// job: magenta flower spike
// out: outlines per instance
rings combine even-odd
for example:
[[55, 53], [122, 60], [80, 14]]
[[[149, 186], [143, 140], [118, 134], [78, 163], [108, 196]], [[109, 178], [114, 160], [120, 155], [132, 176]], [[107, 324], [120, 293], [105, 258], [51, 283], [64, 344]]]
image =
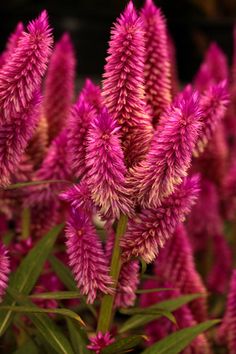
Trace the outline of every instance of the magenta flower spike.
[[206, 146], [209, 141], [213, 136], [216, 129], [219, 123], [223, 118], [226, 112], [227, 107], [229, 100], [229, 95], [227, 87], [227, 81], [223, 81], [217, 84], [210, 86], [205, 90], [200, 99], [200, 106], [203, 112], [202, 117], [202, 130], [199, 136], [196, 146], [194, 150], [194, 155], [199, 156], [204, 150]]
[[155, 6], [152, 0], [146, 0], [145, 4], [141, 12], [141, 17], [144, 23], [145, 37], [145, 67], [144, 71], [145, 79], [145, 89], [147, 97], [147, 101], [152, 110], [154, 117], [154, 124], [155, 126], [162, 111], [168, 107], [171, 102], [172, 97], [171, 92], [171, 75], [170, 54], [168, 44], [168, 38], [167, 27], [165, 18], [160, 9]]
[[216, 43], [212, 43], [207, 51], [203, 62], [196, 76], [194, 81], [194, 85], [198, 90], [202, 92], [206, 90], [210, 86], [214, 85], [221, 82], [223, 80], [228, 80], [228, 65], [226, 56]]
[[0, 302], [2, 301], [7, 287], [8, 282], [8, 278], [10, 271], [10, 262], [8, 257], [7, 252], [4, 245], [2, 244], [0, 244]]
[[73, 207], [75, 210], [80, 209], [84, 211], [89, 215], [93, 212], [94, 206], [92, 201], [90, 192], [87, 184], [85, 180], [84, 180], [79, 183], [81, 184], [76, 184], [60, 194], [60, 199], [65, 201], [69, 203], [71, 207]]
[[155, 209], [148, 209], [144, 210], [133, 219], [129, 221], [127, 232], [121, 240], [121, 245], [123, 252], [123, 258], [127, 260], [133, 257], [140, 257], [147, 263], [151, 263], [159, 253], [159, 249], [163, 247], [167, 239], [173, 234], [178, 223], [184, 221], [185, 217], [190, 211], [191, 207], [195, 202], [197, 198], [199, 190], [199, 178], [196, 176], [186, 178], [181, 185], [177, 187], [174, 193], [163, 201], [160, 206]]
[[86, 161], [86, 169], [87, 167], [86, 180], [91, 193], [92, 199], [94, 203], [99, 209], [101, 215], [106, 218], [119, 218], [121, 214], [130, 215], [131, 211], [131, 203], [126, 186], [125, 177], [126, 171], [123, 154], [120, 143], [118, 133], [119, 129], [115, 121], [105, 108], [104, 108], [101, 114], [94, 118], [89, 129], [87, 138]]
[[15, 30], [10, 36], [7, 43], [5, 51], [0, 55], [0, 68], [5, 64], [7, 60], [9, 60], [11, 55], [12, 55], [16, 48], [18, 44], [20, 38], [23, 32], [24, 28], [22, 22], [19, 22], [16, 27]]
[[[165, 246], [161, 251], [156, 261], [155, 266], [156, 274], [162, 276], [165, 280], [170, 282], [173, 286], [175, 288], [179, 289], [182, 294], [200, 293], [206, 295], [207, 291], [198, 272], [197, 271], [195, 266], [193, 254], [184, 225], [179, 223], [172, 237], [168, 241]], [[189, 304], [195, 319], [199, 322], [206, 320], [207, 316], [207, 304], [205, 298], [200, 298]]]
[[44, 10], [41, 15], [35, 20], [29, 23], [27, 27], [28, 32], [23, 32], [18, 42], [17, 47], [6, 63], [0, 70], [0, 109], [2, 113], [1, 121], [10, 120], [17, 117], [24, 112], [28, 110], [30, 104], [34, 98], [36, 89], [37, 91], [40, 86], [42, 77], [46, 70], [49, 57], [51, 53], [52, 40], [51, 29], [49, 28], [47, 14]]
[[236, 330], [235, 332], [236, 324], [236, 310], [235, 306], [236, 300], [236, 271], [234, 268], [232, 275], [228, 295], [226, 309], [224, 317], [221, 326], [219, 330], [219, 335], [227, 345], [229, 354], [235, 354], [236, 350]]
[[84, 98], [84, 99], [88, 104], [94, 108], [97, 113], [100, 113], [103, 107], [104, 107], [103, 100], [100, 87], [94, 84], [90, 79], [86, 79], [84, 86], [81, 92], [81, 94]]
[[114, 26], [111, 33], [111, 39], [109, 43], [108, 56], [106, 61], [103, 85], [103, 94], [104, 100], [109, 112], [121, 127], [121, 138], [126, 162], [128, 166], [133, 165], [142, 160], [148, 150], [150, 141], [152, 136], [152, 130], [151, 119], [147, 112], [147, 108], [145, 102], [144, 74], [145, 47], [143, 22], [138, 16], [131, 1], [129, 3], [124, 12], [117, 21]]
[[188, 86], [182, 93], [177, 96], [173, 103], [163, 114], [160, 121], [160, 126], [154, 134], [150, 149], [145, 160], [131, 171], [130, 183], [137, 195], [137, 201], [145, 208], [156, 208], [164, 198], [170, 195], [174, 190], [176, 186], [180, 184], [186, 175], [191, 163], [192, 153], [196, 143], [201, 126], [200, 122], [201, 112], [199, 109], [199, 102], [197, 93], [192, 91]]
[[66, 32], [55, 46], [50, 60], [45, 83], [45, 87], [43, 105], [43, 114], [46, 118], [48, 122], [48, 126], [49, 142], [52, 141], [65, 126], [69, 117], [71, 105], [74, 94], [75, 59], [74, 49], [69, 36]]
[[106, 294], [112, 294], [112, 280], [108, 273], [109, 272], [107, 260], [105, 257], [102, 245], [91, 222], [90, 218], [87, 214], [80, 210], [76, 211], [72, 209], [71, 215], [66, 227], [66, 235], [67, 239], [66, 243], [68, 256], [69, 256], [69, 264], [73, 272], [78, 287], [83, 295], [86, 295], [88, 303], [93, 303], [97, 296], [98, 291]]
[[84, 95], [80, 95], [79, 99], [76, 104], [72, 106], [70, 118], [68, 124], [68, 155], [71, 162], [71, 166], [74, 173], [75, 177], [81, 178], [85, 175], [86, 171], [85, 160], [86, 156], [87, 136], [89, 127], [91, 122], [96, 114], [95, 109], [84, 100]]
[[90, 350], [96, 354], [100, 354], [103, 348], [104, 348], [113, 343], [115, 340], [108, 331], [104, 335], [102, 332], [98, 332], [94, 337], [90, 337], [90, 344], [86, 347]]

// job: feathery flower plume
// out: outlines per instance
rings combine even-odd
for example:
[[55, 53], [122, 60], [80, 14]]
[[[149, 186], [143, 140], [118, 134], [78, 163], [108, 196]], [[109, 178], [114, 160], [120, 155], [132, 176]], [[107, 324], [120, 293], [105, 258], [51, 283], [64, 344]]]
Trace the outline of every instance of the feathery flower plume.
[[199, 102], [197, 93], [192, 91], [188, 86], [182, 93], [178, 95], [171, 106], [162, 114], [161, 118], [160, 125], [154, 134], [149, 153], [144, 161], [135, 167], [131, 172], [130, 183], [136, 192], [138, 201], [144, 208], [155, 208], [164, 198], [173, 193], [175, 186], [180, 184], [185, 176], [187, 175], [187, 171], [190, 166], [192, 154], [198, 135], [201, 126], [200, 124], [201, 112], [199, 109]]
[[42, 77], [46, 70], [48, 60], [51, 53], [52, 40], [51, 29], [49, 28], [47, 14], [44, 10], [41, 15], [35, 20], [29, 23], [27, 27], [28, 32], [23, 32], [18, 42], [18, 46], [5, 64], [0, 70], [0, 109], [2, 114], [1, 121], [12, 119], [27, 110], [35, 95], [35, 91], [39, 89]]
[[87, 184], [85, 180], [84, 180], [79, 183], [81, 184], [76, 184], [60, 194], [60, 199], [70, 203], [71, 207], [72, 207], [77, 210], [78, 209], [85, 211], [89, 216], [92, 212], [94, 208], [91, 197], [91, 193], [90, 192]]
[[[199, 293], [204, 294], [208, 293], [195, 267], [193, 255], [192, 251], [184, 225], [179, 224], [176, 229], [172, 237], [168, 241], [165, 246], [160, 252], [155, 264], [155, 270], [157, 275], [161, 275], [166, 281], [168, 281], [183, 294]], [[189, 305], [196, 320], [200, 322], [206, 320], [207, 316], [207, 306], [205, 297], [195, 300]]]
[[147, 101], [153, 112], [154, 118], [154, 124], [156, 124], [160, 114], [171, 102], [171, 73], [170, 56], [168, 44], [168, 38], [166, 21], [160, 9], [155, 6], [152, 0], [146, 0], [145, 4], [141, 12], [141, 17], [143, 21], [145, 33], [145, 46], [146, 50], [144, 74], [145, 78], [145, 89], [147, 97]]
[[2, 244], [0, 244], [0, 303], [3, 299], [3, 297], [5, 293], [6, 287], [7, 289], [8, 278], [10, 271], [10, 262], [8, 257], [7, 252], [4, 245]]
[[90, 79], [86, 79], [84, 86], [81, 92], [81, 94], [84, 98], [84, 99], [88, 104], [94, 108], [97, 113], [100, 113], [103, 107], [104, 107], [101, 91], [100, 87], [94, 84]]
[[106, 294], [112, 293], [112, 280], [108, 273], [109, 271], [108, 266], [101, 243], [99, 239], [88, 215], [80, 210], [76, 211], [72, 209], [71, 215], [67, 223], [66, 232], [67, 242], [66, 240], [67, 251], [69, 258], [69, 264], [73, 272], [78, 287], [83, 295], [87, 295], [87, 299], [88, 303], [93, 303], [99, 291]]
[[216, 43], [212, 43], [206, 53], [203, 63], [202, 63], [194, 81], [194, 86], [201, 92], [205, 90], [210, 86], [214, 85], [221, 82], [223, 80], [228, 80], [228, 65], [226, 56]]
[[43, 105], [43, 115], [47, 118], [48, 126], [49, 142], [52, 141], [65, 126], [69, 116], [71, 104], [73, 98], [74, 92], [75, 58], [72, 44], [69, 36], [66, 32], [56, 45], [51, 57], [46, 78]]
[[166, 241], [173, 233], [178, 223], [184, 221], [185, 217], [190, 211], [191, 207], [195, 202], [197, 198], [199, 190], [199, 179], [197, 175], [191, 177], [187, 177], [180, 186], [178, 186], [173, 194], [164, 200], [160, 206], [155, 209], [148, 209], [144, 210], [135, 218], [129, 221], [127, 232], [121, 240], [121, 246], [123, 250], [123, 258], [127, 260], [133, 257], [141, 257], [147, 263], [152, 262], [158, 254], [159, 249], [163, 247]]
[[144, 63], [145, 53], [144, 32], [142, 20], [138, 16], [131, 1], [129, 3], [124, 12], [117, 21], [112, 29], [108, 52], [109, 56], [107, 57], [106, 61], [103, 85], [103, 94], [104, 100], [109, 112], [121, 127], [121, 137], [126, 163], [130, 166], [142, 160], [148, 150], [150, 141], [152, 136], [152, 130], [151, 119], [148, 114], [145, 102], [144, 75]]
[[110, 333], [108, 332], [107, 331], [104, 335], [102, 332], [98, 332], [95, 337], [90, 337], [90, 344], [86, 347], [90, 350], [94, 352], [96, 353], [94, 354], [100, 354], [103, 348], [104, 348], [113, 343], [115, 339], [111, 337]]
[[19, 39], [21, 36], [23, 32], [24, 28], [22, 23], [20, 22], [19, 22], [16, 27], [15, 30], [10, 36], [7, 43], [5, 51], [0, 55], [0, 67], [2, 67], [10, 57], [16, 48], [18, 44]]
[[104, 107], [101, 114], [94, 118], [88, 132], [87, 140], [86, 169], [87, 167], [86, 179], [89, 188], [91, 192], [92, 200], [99, 209], [101, 215], [107, 218], [119, 218], [121, 213], [126, 215], [130, 215], [131, 209], [131, 201], [129, 198], [125, 183], [125, 177], [126, 171], [123, 154], [120, 144], [118, 132], [119, 129], [115, 121]]
[[38, 92], [35, 92], [34, 96], [29, 104], [28, 109], [24, 111], [15, 115], [14, 119], [10, 121], [0, 124], [0, 185], [5, 186], [10, 183], [10, 180], [13, 173], [16, 172], [28, 142], [32, 136], [38, 120], [39, 114], [39, 106], [41, 99], [41, 97]]
[[199, 156], [204, 150], [208, 142], [213, 136], [216, 129], [219, 123], [225, 115], [227, 107], [229, 100], [229, 96], [227, 86], [227, 81], [222, 81], [219, 83], [211, 86], [206, 89], [202, 95], [200, 99], [200, 106], [202, 110], [202, 130], [194, 150], [194, 155]]
[[72, 106], [70, 118], [68, 124], [68, 155], [71, 161], [71, 166], [74, 173], [75, 177], [82, 178], [86, 172], [85, 160], [86, 156], [87, 135], [90, 124], [96, 114], [95, 109], [84, 100], [84, 95], [80, 95], [79, 100]]
[[236, 161], [234, 161], [230, 167], [223, 181], [223, 199], [224, 211], [225, 217], [229, 220], [234, 220], [235, 216], [236, 206]]
[[225, 342], [226, 342], [229, 352], [229, 354], [235, 354], [236, 352], [236, 298], [236, 271], [234, 268], [231, 280], [230, 287], [228, 294], [227, 304], [226, 307], [226, 311], [220, 328], [218, 334], [221, 339]]

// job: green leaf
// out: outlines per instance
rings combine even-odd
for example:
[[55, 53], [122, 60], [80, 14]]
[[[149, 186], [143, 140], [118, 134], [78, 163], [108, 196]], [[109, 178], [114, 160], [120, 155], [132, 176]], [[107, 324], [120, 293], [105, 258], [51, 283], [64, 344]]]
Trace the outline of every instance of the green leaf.
[[1, 306], [0, 309], [0, 311], [9, 311], [22, 313], [26, 314], [27, 313], [48, 313], [57, 314], [63, 316], [68, 317], [75, 320], [79, 322], [80, 324], [85, 326], [85, 324], [79, 315], [78, 315], [74, 312], [68, 309], [63, 309], [55, 308], [57, 309], [48, 308], [50, 309], [41, 308], [33, 306], [32, 307], [28, 306]]
[[136, 290], [136, 294], [143, 294], [157, 292], [168, 291], [172, 291], [176, 289], [170, 288], [153, 288], [151, 289], [140, 289]]
[[31, 186], [47, 184], [60, 183], [72, 184], [70, 183], [72, 182], [65, 180], [40, 180], [42, 181], [38, 181], [22, 182], [10, 185], [4, 189], [9, 190], [21, 188]]
[[[201, 294], [192, 294], [188, 295], [184, 295], [174, 299], [163, 301], [148, 307], [140, 309], [141, 308], [123, 309], [122, 308], [121, 312], [127, 314], [135, 314], [131, 317], [127, 321], [126, 320], [120, 329], [118, 333], [123, 333], [129, 330], [137, 328], [146, 324], [160, 317], [164, 316], [170, 319], [167, 312], [171, 312], [176, 310], [182, 306], [198, 298], [204, 296]], [[167, 311], [166, 313], [162, 311]], [[154, 311], [156, 311], [155, 313], [154, 315]]]
[[49, 299], [60, 300], [73, 299], [77, 299], [81, 297], [80, 293], [77, 291], [59, 291], [57, 292], [52, 292], [38, 293], [30, 295], [29, 298], [34, 299]]
[[146, 262], [142, 259], [140, 260], [141, 262], [141, 277], [144, 273], [145, 275], [146, 269], [147, 271], [147, 266]]
[[[62, 224], [55, 227], [49, 231], [47, 235], [42, 238], [32, 249], [23, 260], [15, 273], [10, 279], [9, 283], [9, 287], [15, 289], [19, 292], [28, 295], [33, 288], [41, 272], [45, 262], [48, 256], [52, 249], [57, 237], [63, 228]], [[4, 333], [10, 324], [14, 314], [10, 311], [0, 312], [0, 337]], [[5, 306], [10, 305], [14, 305], [14, 303], [9, 296], [6, 296], [4, 302], [1, 304]]]
[[71, 342], [75, 353], [80, 354], [89, 354], [90, 352], [87, 348], [88, 340], [87, 335], [83, 329], [77, 326], [76, 325], [72, 320], [67, 318], [67, 325]]
[[220, 320], [210, 320], [194, 326], [180, 330], [170, 335], [159, 341], [142, 352], [142, 354], [178, 354], [190, 344], [198, 335], [212, 327], [220, 322]]
[[24, 208], [22, 212], [22, 235], [21, 235], [23, 239], [27, 239], [29, 237], [30, 233], [30, 208]]
[[120, 339], [108, 346], [101, 351], [101, 354], [108, 354], [119, 353], [119, 354], [127, 351], [135, 347], [148, 338], [143, 335], [135, 335], [124, 338]]
[[17, 349], [13, 354], [40, 354], [43, 353], [39, 351], [39, 347], [38, 349], [36, 345], [32, 340], [30, 340], [28, 341]]

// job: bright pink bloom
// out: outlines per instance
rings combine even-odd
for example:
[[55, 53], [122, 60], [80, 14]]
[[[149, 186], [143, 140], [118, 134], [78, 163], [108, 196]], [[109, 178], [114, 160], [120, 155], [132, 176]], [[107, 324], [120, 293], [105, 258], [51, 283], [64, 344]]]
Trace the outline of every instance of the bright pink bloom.
[[116, 339], [112, 338], [109, 332], [106, 332], [104, 335], [102, 332], [98, 332], [95, 337], [90, 337], [90, 344], [86, 347], [91, 350], [97, 354], [100, 354], [102, 349], [113, 343], [115, 340]]
[[7, 43], [5, 51], [0, 55], [0, 67], [2, 67], [6, 62], [6, 61], [10, 59], [10, 57], [13, 53], [17, 47], [19, 40], [23, 32], [24, 28], [22, 23], [20, 22], [19, 22], [16, 27], [15, 30], [10, 36]]
[[83, 295], [87, 295], [87, 299], [88, 303], [93, 303], [97, 296], [97, 292], [99, 291], [106, 294], [112, 293], [112, 280], [108, 273], [109, 272], [107, 259], [105, 257], [101, 242], [99, 239], [95, 229], [92, 224], [89, 216], [80, 210], [76, 211], [72, 209], [72, 212], [70, 218], [67, 223], [66, 232], [67, 242], [66, 240], [67, 251], [69, 258], [69, 264], [73, 272], [78, 287]]
[[229, 100], [229, 95], [226, 81], [223, 81], [218, 84], [210, 86], [205, 90], [200, 99], [200, 106], [203, 112], [202, 117], [202, 130], [199, 136], [194, 153], [197, 156], [203, 152], [206, 146], [209, 141], [213, 136], [216, 129], [219, 123], [225, 115], [227, 107]]
[[195, 202], [197, 198], [199, 190], [199, 180], [198, 176], [193, 176], [193, 177], [185, 179], [181, 185], [177, 187], [174, 193], [163, 201], [160, 206], [155, 209], [148, 209], [144, 210], [133, 219], [129, 221], [128, 230], [121, 241], [121, 245], [123, 250], [123, 259], [129, 259], [132, 257], [141, 257], [145, 262], [149, 263], [153, 261], [159, 252], [159, 249], [163, 247], [166, 241], [173, 233], [178, 223], [184, 220], [186, 215], [190, 212], [191, 207]]
[[88, 104], [94, 108], [97, 113], [100, 113], [102, 109], [104, 106], [100, 87], [94, 84], [90, 79], [86, 79], [84, 86], [81, 92], [81, 94], [84, 98], [84, 99]]
[[155, 120], [153, 124], [157, 123], [160, 114], [171, 102], [171, 74], [170, 55], [168, 45], [168, 38], [166, 21], [160, 9], [155, 6], [152, 0], [146, 0], [145, 4], [141, 12], [141, 17], [144, 23], [145, 37], [145, 67], [144, 71], [145, 79], [145, 89], [147, 97], [147, 101], [153, 112]]
[[45, 83], [45, 90], [43, 104], [43, 114], [46, 118], [48, 122], [49, 141], [56, 137], [60, 131], [64, 128], [69, 117], [71, 105], [74, 93], [75, 58], [73, 47], [69, 35], [65, 33], [55, 47], [50, 60]]
[[147, 113], [147, 108], [145, 104], [144, 75], [145, 44], [144, 39], [144, 32], [142, 20], [138, 16], [131, 1], [129, 3], [124, 12], [117, 21], [112, 29], [108, 52], [109, 55], [106, 60], [105, 71], [103, 85], [103, 92], [104, 100], [109, 112], [117, 121], [121, 128], [121, 138], [125, 157], [128, 167], [143, 159], [148, 149], [152, 134], [151, 119]]
[[229, 354], [235, 354], [236, 352], [236, 270], [234, 269], [231, 280], [230, 287], [228, 295], [227, 304], [225, 314], [218, 334], [221, 339], [225, 342], [226, 342], [229, 352]]
[[[165, 246], [160, 252], [159, 256], [156, 261], [155, 266], [156, 274], [160, 276], [171, 283], [173, 287], [179, 289], [182, 294], [200, 293], [206, 295], [207, 291], [196, 269], [194, 261], [193, 254], [188, 238], [187, 234], [183, 225], [179, 223], [172, 237], [168, 241]], [[190, 303], [190, 307], [195, 319], [200, 322], [206, 320], [207, 316], [207, 304], [205, 298], [200, 298]]]
[[99, 209], [101, 215], [107, 218], [119, 218], [121, 213], [129, 215], [131, 211], [131, 201], [128, 195], [125, 179], [126, 169], [124, 163], [124, 158], [120, 143], [118, 132], [119, 129], [116, 122], [104, 108], [101, 114], [92, 121], [88, 133], [87, 140], [86, 169], [87, 167], [86, 180], [91, 193], [92, 199], [94, 203]]
[[88, 187], [88, 186], [84, 179], [80, 184], [76, 184], [60, 194], [60, 198], [65, 201], [69, 203], [74, 209], [81, 209], [83, 210], [89, 214], [91, 214], [94, 208], [94, 206], [91, 198], [91, 194]]
[[223, 80], [228, 80], [228, 65], [226, 56], [216, 43], [212, 43], [208, 49], [205, 56], [203, 63], [202, 63], [198, 72], [195, 78], [194, 83], [195, 87], [200, 91], [203, 91], [209, 88], [209, 86], [215, 85]]
[[138, 202], [145, 208], [155, 208], [164, 198], [173, 193], [175, 186], [180, 184], [185, 176], [187, 175], [187, 171], [190, 166], [193, 149], [197, 140], [200, 127], [201, 112], [199, 109], [199, 104], [198, 95], [188, 87], [181, 94], [177, 96], [170, 108], [165, 111], [161, 118], [160, 125], [154, 135], [149, 152], [146, 158], [141, 164], [136, 166], [131, 172], [131, 184], [137, 195]]
[[30, 23], [27, 27], [28, 32], [23, 32], [18, 42], [17, 47], [6, 63], [0, 70], [0, 109], [2, 113], [1, 121], [12, 119], [18, 116], [29, 109], [30, 104], [34, 98], [36, 89], [39, 89], [41, 83], [41, 79], [46, 70], [49, 57], [51, 53], [52, 39], [51, 30], [48, 24], [47, 14], [44, 10], [41, 15], [35, 20]]
[[72, 108], [70, 118], [68, 124], [68, 156], [71, 161], [71, 166], [76, 178], [82, 178], [86, 171], [85, 160], [86, 154], [87, 136], [89, 127], [91, 122], [96, 114], [94, 108], [87, 103], [84, 98], [84, 95], [80, 95], [79, 99], [76, 104]]
[[2, 244], [0, 244], [0, 303], [3, 299], [3, 297], [5, 293], [7, 287], [9, 272], [10, 274], [10, 264], [6, 249], [5, 250], [5, 246]]

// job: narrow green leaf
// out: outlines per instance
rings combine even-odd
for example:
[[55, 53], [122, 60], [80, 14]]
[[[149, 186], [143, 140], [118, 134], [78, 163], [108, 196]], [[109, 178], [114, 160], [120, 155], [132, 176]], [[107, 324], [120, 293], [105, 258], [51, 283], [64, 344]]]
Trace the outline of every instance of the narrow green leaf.
[[71, 184], [71, 182], [66, 180], [43, 180], [39, 181], [34, 181], [26, 182], [22, 182], [14, 184], [13, 184], [5, 188], [5, 189], [9, 190], [21, 188], [31, 186], [46, 184], [61, 183]]
[[[135, 314], [122, 324], [122, 326], [119, 331], [119, 333], [123, 333], [129, 330], [137, 328], [143, 326], [152, 321], [163, 316], [165, 316], [170, 319], [167, 313], [161, 312], [164, 310], [170, 313], [176, 310], [182, 306], [198, 298], [204, 296], [201, 294], [192, 294], [188, 295], [184, 295], [174, 299], [163, 301], [148, 307], [142, 309], [138, 308], [126, 309], [122, 309], [121, 313], [130, 314]], [[157, 311], [156, 314], [153, 314], [153, 311]], [[141, 310], [141, 315], [140, 313]]]
[[22, 212], [22, 235], [21, 235], [23, 239], [27, 239], [29, 237], [30, 233], [30, 208], [24, 208]]
[[142, 259], [141, 260], [141, 277], [144, 273], [145, 275], [146, 269], [147, 271], [147, 266], [146, 262]]
[[90, 352], [87, 348], [88, 340], [87, 335], [84, 330], [75, 324], [71, 319], [67, 318], [67, 325], [71, 342], [74, 350], [76, 354], [89, 354]]
[[55, 308], [57, 309], [48, 308], [50, 309], [41, 308], [33, 306], [34, 307], [26, 306], [1, 306], [0, 309], [0, 311], [9, 311], [22, 313], [26, 314], [27, 313], [48, 313], [57, 314], [63, 316], [68, 317], [75, 320], [79, 322], [80, 324], [85, 326], [85, 324], [79, 315], [78, 315], [74, 312], [68, 309], [61, 309]]
[[120, 339], [108, 346], [101, 351], [101, 354], [106, 354], [123, 353], [135, 347], [148, 338], [143, 335], [135, 335], [124, 338]]
[[180, 353], [184, 349], [200, 334], [205, 331], [219, 323], [220, 323], [220, 320], [210, 320], [191, 327], [180, 330], [170, 335], [159, 341], [142, 352], [142, 354], [176, 354]]
[[34, 299], [49, 299], [60, 300], [73, 299], [77, 299], [81, 297], [80, 293], [77, 291], [59, 291], [57, 292], [52, 292], [38, 293], [30, 295], [29, 298]]
[[28, 340], [28, 341], [17, 349], [13, 354], [41, 354], [40, 350], [32, 340]]
[[143, 294], [157, 292], [168, 291], [172, 291], [176, 289], [170, 288], [153, 288], [151, 289], [140, 289], [136, 290], [136, 294]]
[[[63, 228], [62, 224], [55, 227], [49, 231], [47, 235], [42, 238], [32, 249], [23, 260], [15, 273], [10, 279], [9, 283], [9, 287], [18, 290], [18, 292], [25, 294], [29, 294], [36, 282], [42, 270], [44, 264], [48, 256], [52, 249], [57, 237]], [[4, 333], [10, 324], [14, 314], [10, 311], [0, 312], [0, 337]], [[2, 305], [6, 306], [9, 305], [14, 305], [14, 302], [7, 296], [6, 296]]]

